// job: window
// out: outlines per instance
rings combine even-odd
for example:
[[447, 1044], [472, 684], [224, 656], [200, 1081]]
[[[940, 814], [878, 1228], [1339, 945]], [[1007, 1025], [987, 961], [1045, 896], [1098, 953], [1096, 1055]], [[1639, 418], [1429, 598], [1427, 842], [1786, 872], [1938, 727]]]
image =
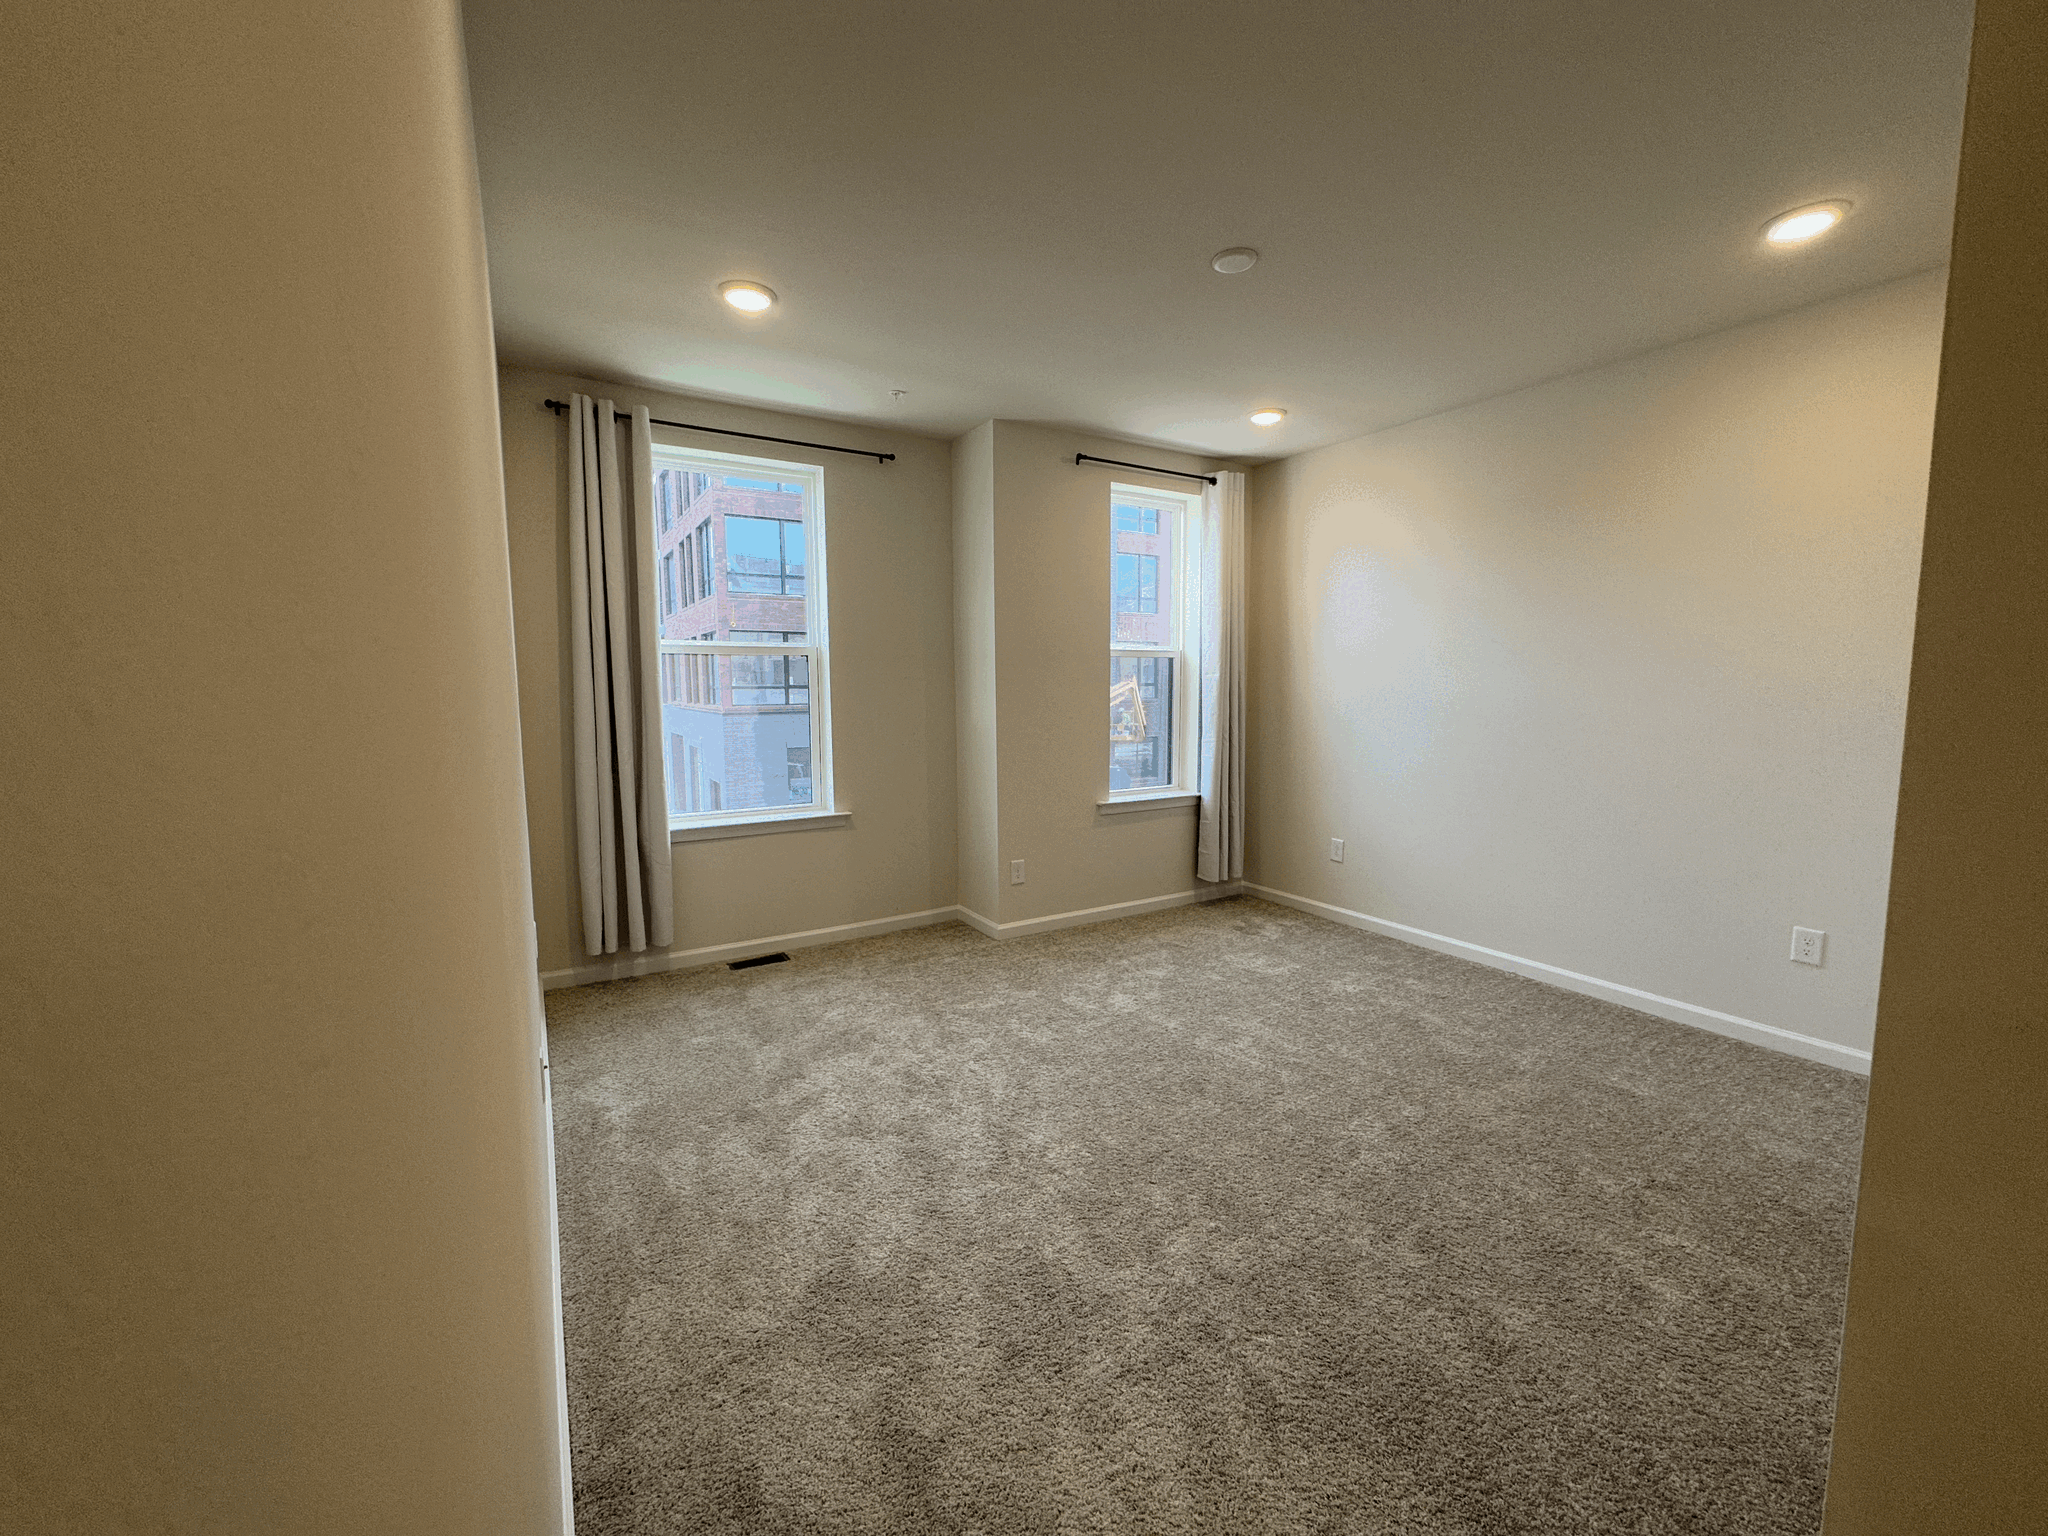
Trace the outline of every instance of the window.
[[670, 534], [656, 533], [658, 549], [678, 526], [688, 525], [661, 559], [661, 698], [671, 824], [748, 812], [831, 811], [823, 543], [822, 470], [816, 467], [657, 446], [657, 485], [673, 486], [675, 502]]
[[666, 533], [671, 527], [677, 507], [678, 483], [681, 477], [677, 471], [662, 471], [656, 475], [655, 496], [655, 505], [657, 521], [657, 533]]
[[[725, 540], [727, 552], [728, 590], [737, 593], [766, 593], [801, 596], [804, 592], [804, 524], [753, 516], [728, 516], [725, 520]], [[773, 487], [774, 495], [783, 495], [781, 487]]]
[[[735, 703], [769, 707], [809, 707], [808, 665], [801, 657], [756, 655], [732, 658], [731, 669]], [[728, 638], [756, 642], [802, 640], [802, 633], [735, 631]]]
[[1190, 674], [1182, 647], [1191, 624], [1184, 612], [1191, 583], [1186, 579], [1188, 534], [1198, 501], [1193, 497], [1113, 485], [1111, 499], [1111, 606], [1109, 719], [1111, 796], [1156, 792], [1182, 786], [1187, 769], [1182, 691]]
[[1155, 615], [1159, 612], [1159, 556], [1139, 553], [1113, 552], [1113, 591], [1116, 614]]
[[[716, 656], [665, 652], [660, 657], [661, 699], [664, 706], [675, 705], [709, 707], [717, 705]], [[716, 634], [709, 633], [691, 637], [702, 642], [714, 639]]]
[[680, 607], [688, 608], [713, 595], [710, 565], [711, 522], [707, 519], [699, 523], [683, 536], [676, 546], [675, 553], [680, 557]]

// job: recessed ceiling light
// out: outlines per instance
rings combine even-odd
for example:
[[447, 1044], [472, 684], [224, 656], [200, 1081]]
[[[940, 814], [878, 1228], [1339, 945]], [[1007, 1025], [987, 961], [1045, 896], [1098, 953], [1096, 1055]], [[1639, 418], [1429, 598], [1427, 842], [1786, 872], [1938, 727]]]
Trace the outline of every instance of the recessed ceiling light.
[[748, 281], [734, 280], [721, 283], [719, 289], [721, 296], [731, 307], [746, 313], [758, 313], [768, 310], [776, 301], [776, 294], [764, 285]]
[[1796, 245], [1813, 239], [1835, 227], [1846, 215], [1851, 205], [1847, 202], [1836, 200], [1810, 205], [1787, 212], [1774, 219], [1767, 225], [1764, 236], [1767, 242], [1779, 246]]
[[1218, 273], [1233, 274], [1244, 272], [1253, 266], [1259, 258], [1259, 253], [1252, 248], [1240, 247], [1223, 250], [1212, 257], [1212, 266]]
[[1252, 412], [1249, 418], [1252, 423], [1261, 426], [1272, 426], [1284, 419], [1287, 413], [1284, 409], [1274, 408], [1267, 408]]

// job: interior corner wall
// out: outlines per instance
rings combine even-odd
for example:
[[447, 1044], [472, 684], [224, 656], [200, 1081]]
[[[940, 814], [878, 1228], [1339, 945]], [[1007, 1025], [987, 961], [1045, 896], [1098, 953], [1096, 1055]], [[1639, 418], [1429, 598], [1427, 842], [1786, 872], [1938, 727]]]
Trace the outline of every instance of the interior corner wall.
[[584, 953], [574, 830], [574, 772], [568, 723], [570, 696], [567, 422], [542, 404], [578, 391], [661, 417], [809, 441], [877, 446], [898, 456], [891, 462], [656, 427], [655, 442], [822, 465], [827, 534], [834, 787], [837, 807], [852, 811], [851, 825], [674, 844], [675, 953], [887, 919], [955, 905], [957, 884], [953, 581], [950, 450], [942, 440], [518, 367], [499, 369], [505, 478], [540, 969], [553, 983], [595, 966], [636, 959], [628, 950], [596, 960]]
[[[1858, 1051], [1872, 1039], [1940, 336], [1944, 275], [1931, 272], [1259, 468], [1249, 481], [1249, 882]], [[1793, 924], [1827, 932], [1823, 967], [1788, 961]], [[1329, 860], [1330, 838], [1346, 840], [1344, 863]]]
[[2048, 156], [2048, 6], [2037, 0], [1979, 0], [1963, 142], [1883, 973], [1824, 1529], [1828, 1536], [2012, 1536], [2041, 1531], [2048, 1502], [2048, 451], [2048, 212], [2040, 182]]
[[984, 422], [953, 444], [953, 532], [958, 814], [958, 898], [961, 905], [994, 923], [1001, 908], [997, 872], [997, 708], [995, 631], [994, 422]]
[[[1108, 793], [1107, 694], [1110, 620], [1109, 501], [1112, 480], [1185, 492], [1189, 480], [1075, 462], [1076, 453], [1142, 461], [1195, 474], [1213, 469], [1211, 461], [1035, 424], [997, 420], [979, 427], [956, 453], [956, 514], [986, 505], [992, 537], [986, 568], [992, 660], [995, 753], [993, 845], [963, 842], [963, 890], [993, 890], [992, 905], [974, 909], [991, 922], [1007, 925], [1187, 895], [1202, 889], [1193, 874], [1195, 814], [1191, 807], [1103, 816], [1097, 805]], [[1027, 880], [1013, 885], [1006, 872], [1024, 859]], [[983, 572], [980, 556], [962, 580], [978, 585]]]
[[13, 7], [0, 72], [0, 195], [8, 220], [0, 445], [8, 543], [0, 562], [0, 787], [7, 877], [0, 884], [0, 1211], [0, 1530], [48, 1536], [133, 1532], [433, 1532], [440, 1536], [539, 1536], [564, 1530], [566, 1450], [558, 1431], [546, 1135], [483, 234], [453, 0], [282, 7], [268, 0], [171, 0], [125, 8]]

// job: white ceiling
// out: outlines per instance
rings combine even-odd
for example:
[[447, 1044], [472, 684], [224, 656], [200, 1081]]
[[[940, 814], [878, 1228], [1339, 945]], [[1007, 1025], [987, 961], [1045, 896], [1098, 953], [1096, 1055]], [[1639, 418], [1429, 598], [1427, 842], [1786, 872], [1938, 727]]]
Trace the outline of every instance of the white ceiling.
[[[1218, 0], [467, 0], [466, 20], [496, 319], [504, 359], [949, 436], [991, 417], [1059, 422], [1214, 454], [1288, 454], [1934, 266], [1946, 259], [1971, 14], [1964, 0], [1544, 0], [1222, 3]], [[1857, 204], [1836, 233], [1795, 252], [1766, 251], [1758, 231], [1773, 213], [1832, 196]], [[783, 300], [766, 318], [741, 318], [717, 300], [716, 283], [737, 276], [766, 282]], [[1236, 244], [1263, 252], [1250, 273], [1218, 276], [1208, 258]], [[1278, 429], [1250, 427], [1246, 412], [1271, 403], [1292, 413]]]

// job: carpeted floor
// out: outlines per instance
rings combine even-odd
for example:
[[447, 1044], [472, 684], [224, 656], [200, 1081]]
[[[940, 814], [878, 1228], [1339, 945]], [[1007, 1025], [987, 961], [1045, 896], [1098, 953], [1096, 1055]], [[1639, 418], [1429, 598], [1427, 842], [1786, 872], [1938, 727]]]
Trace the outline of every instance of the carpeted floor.
[[550, 1008], [578, 1536], [708, 1533], [1572, 1533], [1813, 1533], [1819, 1521], [1864, 1097], [1861, 1079], [1244, 898], [999, 944], [955, 924], [797, 954], [783, 966], [676, 973], [552, 994]]

